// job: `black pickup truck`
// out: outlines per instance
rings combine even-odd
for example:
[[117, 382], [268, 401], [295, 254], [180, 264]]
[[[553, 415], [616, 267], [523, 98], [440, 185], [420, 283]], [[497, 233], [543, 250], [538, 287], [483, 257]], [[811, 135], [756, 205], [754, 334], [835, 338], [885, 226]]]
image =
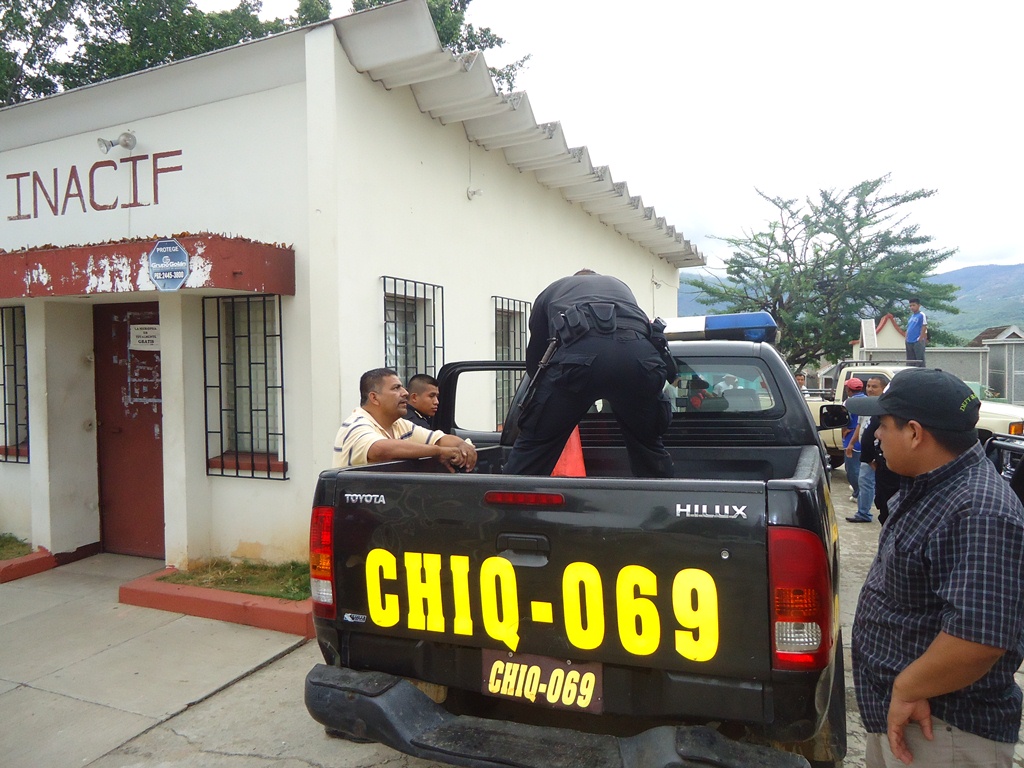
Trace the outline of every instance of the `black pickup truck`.
[[[633, 479], [619, 428], [599, 402], [579, 426], [586, 477], [502, 476], [527, 382], [522, 381], [499, 430], [494, 406], [523, 373], [521, 363], [447, 364], [440, 373], [442, 430], [472, 439], [479, 453], [475, 472], [453, 476], [434, 460], [413, 460], [323, 471], [316, 487], [311, 529], [311, 575], [317, 636], [325, 661], [306, 676], [306, 708], [333, 736], [381, 742], [415, 756], [466, 766], [615, 766], [841, 766], [846, 749], [843, 657], [838, 615], [839, 552], [826, 455], [814, 423], [788, 368], [772, 345], [774, 322], [762, 313], [666, 331], [681, 376], [669, 390], [675, 413], [665, 441], [675, 462], [674, 479]], [[848, 418], [843, 406], [825, 406], [821, 419], [828, 428]], [[702, 378], [712, 395], [692, 400], [685, 384]], [[713, 395], [728, 373], [734, 388]]]

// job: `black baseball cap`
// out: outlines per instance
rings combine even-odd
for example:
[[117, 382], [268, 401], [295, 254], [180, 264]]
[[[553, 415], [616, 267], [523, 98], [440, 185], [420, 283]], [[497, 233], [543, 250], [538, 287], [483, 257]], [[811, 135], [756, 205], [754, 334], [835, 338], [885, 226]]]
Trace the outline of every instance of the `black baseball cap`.
[[939, 369], [912, 368], [900, 372], [893, 378], [880, 396], [852, 398], [846, 401], [847, 410], [854, 415], [874, 416], [888, 414], [908, 420], [916, 421], [928, 428], [950, 431], [967, 431], [975, 428], [979, 417], [980, 399], [965, 383], [955, 376]]

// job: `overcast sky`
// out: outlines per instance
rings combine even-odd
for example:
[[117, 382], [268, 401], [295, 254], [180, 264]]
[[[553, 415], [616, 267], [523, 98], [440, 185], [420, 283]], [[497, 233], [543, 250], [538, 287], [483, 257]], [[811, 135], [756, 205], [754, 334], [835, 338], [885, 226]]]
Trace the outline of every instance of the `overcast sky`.
[[[741, 0], [697, 3], [690, 0], [472, 0], [468, 20], [477, 26], [488, 26], [508, 44], [485, 55], [489, 64], [497, 67], [528, 53], [533, 55], [516, 88], [528, 92], [537, 122], [561, 121], [569, 146], [587, 145], [594, 165], [604, 165], [704, 253], [713, 267], [730, 252], [712, 236], [739, 236], [762, 227], [774, 211], [755, 192], [803, 199], [823, 188], [846, 189], [865, 179], [891, 174], [890, 192], [934, 188], [938, 195], [908, 207], [912, 220], [940, 246], [960, 249], [939, 271], [972, 265], [1024, 263], [1020, 218], [1024, 197], [1024, 139], [1021, 120], [1022, 66], [1019, 51], [1024, 5], [1014, 0], [956, 5], [914, 1]], [[264, 16], [291, 16], [297, 3], [292, 0], [264, 0]], [[203, 10], [236, 5], [222, 0], [201, 0]], [[334, 1], [334, 16], [349, 13], [349, 0]]]

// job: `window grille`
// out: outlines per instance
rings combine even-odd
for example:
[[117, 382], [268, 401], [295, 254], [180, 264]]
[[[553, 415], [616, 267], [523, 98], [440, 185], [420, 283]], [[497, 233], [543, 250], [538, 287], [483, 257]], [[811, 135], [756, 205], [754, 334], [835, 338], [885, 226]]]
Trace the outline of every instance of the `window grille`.
[[[498, 296], [494, 296], [495, 308], [495, 359], [503, 361], [524, 361], [526, 356], [528, 319], [531, 303]], [[523, 377], [523, 373], [515, 371], [498, 371], [496, 381], [496, 424], [502, 425], [517, 389]]]
[[444, 361], [444, 334], [443, 287], [387, 276], [383, 276], [384, 298], [384, 317], [385, 367], [394, 369], [404, 383], [417, 373], [435, 374]]
[[212, 475], [286, 480], [283, 351], [282, 325], [280, 302], [276, 296], [206, 297], [203, 304], [204, 350], [204, 372], [206, 399], [207, 473]]
[[26, 317], [24, 306], [0, 307], [0, 392], [2, 407], [0, 411], [0, 462], [29, 463], [29, 438]]

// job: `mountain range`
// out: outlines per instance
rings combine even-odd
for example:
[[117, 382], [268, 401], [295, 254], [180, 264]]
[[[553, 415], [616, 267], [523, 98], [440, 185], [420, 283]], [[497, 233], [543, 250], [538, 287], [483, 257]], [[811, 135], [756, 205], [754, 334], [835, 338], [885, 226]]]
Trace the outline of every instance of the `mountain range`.
[[[930, 323], [969, 341], [987, 328], [998, 326], [1016, 325], [1024, 329], [1024, 264], [1014, 265], [988, 265], [967, 267], [929, 277], [929, 281], [937, 283], [950, 283], [959, 286], [955, 303], [961, 313], [955, 315], [931, 310], [926, 306], [924, 308]], [[686, 285], [680, 285], [678, 295], [678, 316], [701, 315], [725, 310], [723, 308], [707, 307], [697, 302], [695, 290]]]

